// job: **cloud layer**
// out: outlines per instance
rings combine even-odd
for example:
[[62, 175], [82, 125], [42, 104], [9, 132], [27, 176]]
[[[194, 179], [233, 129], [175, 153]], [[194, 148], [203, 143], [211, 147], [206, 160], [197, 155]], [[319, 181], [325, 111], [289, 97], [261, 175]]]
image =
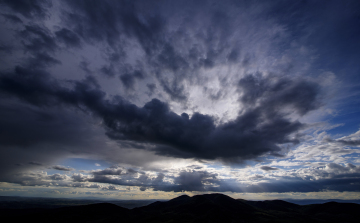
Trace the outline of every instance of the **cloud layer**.
[[[312, 1], [307, 2], [261, 1], [227, 1], [223, 4], [213, 1], [183, 1], [170, 3], [166, 1], [90, 1], [82, 0], [58, 2], [45, 0], [27, 1], [12, 1], [0, 0], [1, 10], [0, 65], [0, 181], [32, 186], [37, 185], [94, 188], [117, 191], [122, 187], [137, 187], [142, 191], [159, 191], [304, 192], [328, 190], [355, 191], [359, 181], [358, 132], [355, 98], [358, 94], [357, 77], [358, 65], [354, 65], [359, 58], [354, 52], [360, 46], [356, 29], [360, 5], [355, 0], [345, 4], [334, 1], [323, 3]], [[91, 159], [103, 170], [70, 166], [63, 163], [70, 158]]]

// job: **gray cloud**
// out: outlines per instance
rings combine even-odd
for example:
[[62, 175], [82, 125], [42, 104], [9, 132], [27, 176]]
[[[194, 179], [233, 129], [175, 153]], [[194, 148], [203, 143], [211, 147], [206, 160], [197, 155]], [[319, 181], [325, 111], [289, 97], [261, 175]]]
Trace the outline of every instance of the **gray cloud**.
[[135, 81], [138, 79], [143, 79], [144, 77], [142, 71], [136, 70], [132, 72], [123, 73], [125, 74], [120, 75], [120, 79], [124, 86], [128, 89], [133, 89], [134, 87]]
[[260, 169], [267, 171], [279, 170], [278, 169], [278, 168], [267, 166], [261, 166]]
[[28, 163], [28, 164], [33, 165], [42, 166], [42, 164], [38, 162], [31, 161], [29, 162]]
[[59, 165], [54, 165], [56, 166], [52, 166], [52, 169], [63, 171], [71, 171], [75, 170], [72, 168]]
[[34, 53], [38, 53], [39, 51], [52, 52], [58, 47], [53, 35], [52, 34], [48, 29], [35, 25], [27, 25], [24, 30], [21, 31], [20, 34], [22, 36], [25, 41], [23, 43], [26, 51], [29, 51]]
[[20, 24], [24, 22], [18, 17], [14, 15], [8, 14], [2, 14], [3, 17], [6, 18], [7, 21], [10, 21], [14, 23], [20, 23]]
[[[318, 71], [326, 69], [313, 62], [330, 63], [324, 59], [336, 54], [335, 48], [345, 56], [359, 47], [355, 40], [352, 47], [342, 47], [335, 43], [350, 40], [359, 34], [350, 26], [337, 24], [331, 15], [331, 28], [320, 20], [328, 14], [340, 15], [339, 24], [356, 24], [350, 17], [357, 18], [355, 3], [342, 7], [350, 15], [334, 14], [340, 3], [286, 2], [281, 1], [249, 3], [245, 1], [227, 1], [225, 5], [212, 1], [183, 1], [170, 4], [160, 1], [148, 3], [141, 1], [102, 1], [70, 0], [53, 9], [50, 1], [13, 1], [1, 0], [2, 16], [6, 22], [1, 27], [4, 32], [0, 49], [5, 56], [0, 75], [0, 180], [28, 185], [65, 185], [100, 188], [98, 184], [86, 185], [93, 182], [140, 187], [142, 191], [149, 189], [168, 191], [247, 191], [251, 192], [318, 191], [326, 189], [354, 191], [358, 184], [357, 167], [329, 164], [325, 172], [317, 169], [305, 174], [284, 175], [279, 182], [259, 176], [253, 178], [270, 181], [247, 187], [238, 186], [235, 181], [221, 179], [215, 174], [196, 168], [192, 171], [180, 171], [176, 177], [157, 172], [156, 177], [135, 169], [116, 167], [91, 172], [87, 175], [74, 175], [70, 178], [63, 175], [40, 176], [36, 175], [18, 175], [22, 180], [13, 180], [16, 174], [45, 167], [66, 171], [73, 169], [54, 165], [55, 161], [71, 156], [98, 157], [113, 161], [121, 160], [125, 148], [154, 156], [212, 160], [220, 160], [224, 163], [243, 162], [247, 160], [258, 160], [268, 156], [283, 157], [290, 147], [301, 142], [300, 132], [309, 126], [301, 120], [307, 120], [305, 116], [324, 105], [324, 85], [317, 77]], [[348, 139], [328, 140], [327, 142], [339, 146], [359, 146], [359, 140]], [[121, 155], [109, 156], [108, 139], [116, 141]], [[281, 170], [270, 166], [261, 166], [265, 174], [280, 174]], [[317, 38], [323, 43], [320, 48], [332, 53], [316, 52]], [[337, 149], [331, 154], [349, 154], [351, 150]], [[133, 156], [141, 165], [147, 158]], [[80, 65], [81, 70], [76, 70], [72, 63]], [[352, 61], [358, 61], [357, 56], [349, 56]], [[324, 28], [318, 30], [315, 20]], [[344, 32], [333, 32], [336, 26]], [[105, 143], [98, 146], [98, 137]], [[117, 189], [112, 187], [101, 187], [105, 190]], [[165, 179], [172, 179], [174, 184], [168, 183]]]
[[126, 169], [120, 167], [118, 168], [108, 168], [103, 170], [97, 171], [93, 171], [92, 174], [97, 175], [123, 175], [127, 174]]
[[103, 66], [100, 70], [102, 73], [109, 77], [114, 77], [115, 75], [115, 71], [113, 66], [111, 65], [107, 66]]
[[[98, 132], [100, 128], [96, 128], [82, 115], [77, 115], [63, 107], [57, 107], [45, 109], [42, 107], [36, 107], [23, 104], [15, 101], [7, 100], [3, 97], [0, 101], [0, 161], [0, 178], [5, 181], [10, 177], [18, 172], [29, 171], [34, 170], [39, 168], [39, 166], [33, 165], [22, 165], [31, 162], [41, 163], [44, 167], [53, 166], [56, 161], [72, 154], [88, 154], [92, 151], [96, 151], [96, 148], [103, 147], [105, 143], [99, 142], [99, 134], [104, 135], [104, 131]], [[100, 138], [107, 139], [104, 136]]]
[[[21, 67], [17, 67], [14, 73], [4, 74], [0, 77], [0, 85], [3, 93], [20, 99], [37, 106], [53, 106], [60, 103], [77, 107], [83, 107], [102, 118], [107, 128], [109, 137], [118, 140], [128, 140], [140, 142], [149, 142], [160, 146], [153, 148], [157, 153], [163, 155], [181, 157], [188, 157], [204, 159], [251, 159], [269, 152], [275, 155], [282, 150], [277, 144], [290, 143], [296, 143], [297, 139], [291, 139], [290, 135], [295, 133], [304, 126], [299, 121], [291, 121], [284, 116], [282, 110], [290, 106], [297, 112], [302, 115], [315, 108], [318, 84], [303, 81], [298, 83], [289, 80], [276, 82], [263, 98], [259, 95], [254, 96], [254, 92], [247, 90], [253, 83], [246, 85], [241, 81], [240, 89], [245, 89], [240, 101], [249, 106], [236, 120], [217, 126], [213, 117], [195, 112], [190, 119], [187, 115], [179, 116], [170, 110], [167, 104], [156, 99], [147, 103], [142, 107], [138, 107], [119, 97], [115, 97], [111, 102], [105, 99], [106, 93], [100, 90], [96, 80], [90, 77], [83, 81], [73, 81], [73, 90], [63, 87], [47, 73], [43, 71], [36, 71]], [[263, 100], [259, 106], [252, 106], [255, 100]], [[243, 78], [248, 82], [249, 76]], [[175, 151], [171, 149], [165, 149], [171, 146]], [[249, 101], [249, 97], [254, 98]]]
[[[167, 175], [163, 173], [158, 173], [156, 177], [151, 176], [147, 173], [127, 168], [121, 167], [112, 167], [99, 171], [93, 171], [91, 176], [89, 176], [78, 174], [74, 174], [72, 177], [73, 180], [77, 182], [88, 182], [105, 183], [126, 186], [138, 186], [143, 191], [150, 188], [161, 191], [173, 191], [177, 192], [182, 191], [205, 191], [212, 187], [208, 186], [221, 181], [217, 179], [217, 174], [206, 172], [208, 171], [183, 171], [179, 172], [179, 176]], [[172, 178], [175, 183], [165, 182], [164, 180], [165, 177]]]
[[0, 3], [10, 8], [15, 12], [19, 13], [25, 17], [29, 18], [34, 17], [38, 17], [42, 18], [46, 15], [47, 11], [47, 7], [48, 9], [52, 4], [50, 1], [46, 0], [36, 0], [32, 1], [20, 0], [1, 0]]
[[67, 47], [80, 47], [81, 45], [81, 41], [79, 37], [70, 30], [66, 29], [67, 28], [62, 28], [62, 29], [56, 32], [55, 33], [56, 37], [59, 41], [64, 43]]
[[[205, 191], [222, 192], [247, 192], [251, 193], [264, 192], [315, 192], [327, 190], [344, 191], [359, 191], [360, 175], [360, 167], [350, 164], [344, 166], [334, 163], [330, 163], [323, 167], [297, 170], [297, 175], [293, 175], [293, 170], [287, 172], [281, 171], [276, 172], [277, 175], [272, 175], [272, 179], [265, 176], [256, 175], [248, 179], [259, 181], [249, 185], [239, 180], [233, 178], [229, 179], [221, 179], [217, 173], [201, 170], [190, 170], [186, 171], [182, 170], [175, 174], [165, 173], [157, 173], [157, 175], [119, 166], [112, 167], [99, 171], [92, 171], [90, 175], [74, 174], [70, 177], [66, 175], [60, 174], [47, 175], [43, 173], [38, 173], [18, 174], [12, 178], [11, 182], [29, 186], [34, 185], [50, 185], [64, 187], [72, 187], [95, 188], [103, 190], [118, 190], [115, 185], [124, 186], [133, 186], [138, 187], [142, 191], [149, 189], [156, 191], [171, 191], [175, 192], [188, 191], [197, 191], [201, 192]], [[310, 174], [314, 171], [319, 171], [323, 173], [320, 178], [314, 178], [311, 176], [319, 176], [319, 174]], [[106, 186], [102, 186], [97, 183], [104, 184], [111, 184]]]
[[[273, 110], [285, 106], [290, 106], [297, 112], [301, 115], [303, 115], [314, 109], [318, 108], [320, 104], [316, 97], [319, 95], [319, 85], [315, 83], [303, 80], [296, 81], [285, 78], [270, 77], [262, 78], [260, 73], [253, 75], [248, 75], [239, 81], [239, 90], [243, 94], [240, 99], [241, 102], [249, 106], [253, 106], [260, 102], [262, 107], [268, 109]], [[269, 113], [273, 113], [270, 110]]]
[[342, 139], [334, 140], [330, 138], [327, 138], [323, 140], [326, 142], [336, 143], [344, 146], [359, 146], [360, 144], [360, 140]]

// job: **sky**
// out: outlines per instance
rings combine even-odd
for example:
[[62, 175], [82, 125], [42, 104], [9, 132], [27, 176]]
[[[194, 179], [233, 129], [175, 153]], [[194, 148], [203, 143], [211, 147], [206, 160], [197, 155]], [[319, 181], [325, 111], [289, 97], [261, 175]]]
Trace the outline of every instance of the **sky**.
[[0, 196], [15, 196], [116, 199], [168, 199], [184, 194], [224, 193], [235, 198], [252, 199], [360, 199], [360, 28], [360, 2], [355, 0], [341, 1], [275, 1], [201, 1], [172, 1], [152, 0], [148, 1], [76, 0], [53, 1], [43, 0], [0, 0]]

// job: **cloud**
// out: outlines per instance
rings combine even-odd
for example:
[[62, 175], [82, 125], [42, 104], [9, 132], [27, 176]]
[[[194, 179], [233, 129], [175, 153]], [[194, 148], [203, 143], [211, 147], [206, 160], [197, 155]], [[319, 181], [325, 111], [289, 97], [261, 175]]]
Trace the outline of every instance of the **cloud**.
[[[119, 190], [106, 184], [140, 187], [140, 191], [185, 191], [282, 192], [286, 191], [355, 190], [358, 183], [358, 168], [345, 163], [354, 162], [360, 140], [357, 134], [339, 138], [314, 133], [308, 134], [315, 122], [325, 120], [323, 111], [331, 109], [330, 94], [344, 85], [346, 78], [342, 78], [331, 58], [336, 48], [342, 56], [339, 60], [359, 61], [350, 52], [359, 46], [355, 40], [347, 46], [337, 44], [358, 35], [351, 26], [357, 17], [355, 2], [344, 6], [339, 3], [330, 2], [325, 4], [303, 3], [226, 1], [223, 5], [212, 1], [191, 1], [168, 3], [160, 1], [150, 3], [139, 1], [66, 1], [62, 4], [54, 4], [50, 1], [3, 1], [1, 11], [4, 22], [0, 28], [5, 31], [0, 44], [1, 55], [4, 61], [0, 68], [0, 181], [13, 182], [23, 185], [50, 185]], [[256, 173], [243, 171], [236, 177], [201, 166], [178, 170], [160, 169], [172, 162], [220, 162], [230, 167], [250, 161], [262, 162], [270, 157], [273, 162], [255, 165]], [[74, 169], [57, 165], [62, 159], [71, 157], [107, 161], [112, 167], [100, 170], [86, 171], [87, 175], [75, 173], [49, 175], [35, 171], [48, 167], [62, 171], [73, 171]], [[356, 73], [356, 67], [337, 62], [344, 68]], [[130, 168], [115, 164], [132, 164]], [[332, 23], [324, 24], [325, 17]]]
[[[102, 44], [106, 46], [102, 53], [106, 54], [106, 65], [101, 66], [100, 71], [106, 75], [112, 77], [125, 66], [130, 66], [134, 71], [141, 64], [145, 69], [141, 73], [151, 74], [151, 79], [157, 83], [167, 97], [184, 105], [191, 100], [189, 90], [191, 86], [205, 86], [208, 81], [218, 78], [212, 73], [220, 71], [209, 71], [217, 66], [234, 65], [236, 60], [248, 66], [260, 62], [255, 60], [250, 62], [248, 53], [254, 53], [252, 49], [247, 49], [246, 44], [255, 45], [259, 44], [266, 45], [261, 52], [255, 52], [260, 57], [266, 56], [268, 45], [272, 44], [273, 38], [282, 38], [284, 31], [265, 17], [257, 15], [259, 8], [266, 14], [269, 4], [259, 4], [256, 8], [253, 4], [239, 6], [236, 2], [229, 1], [222, 7], [215, 6], [210, 2], [195, 3], [190, 1], [184, 9], [184, 15], [177, 10], [185, 5], [179, 4], [170, 5], [160, 3], [146, 6], [149, 10], [143, 11], [144, 5], [136, 1], [131, 2], [123, 1], [104, 1], [100, 4], [86, 1], [67, 1], [69, 8], [65, 11], [63, 19], [72, 31], [90, 45]], [[120, 76], [120, 80], [126, 88], [132, 88], [136, 80], [143, 77], [126, 72]], [[223, 88], [235, 81], [229, 74], [222, 74], [220, 78], [223, 93], [218, 95], [226, 95], [228, 89]], [[253, 29], [260, 26], [272, 31], [259, 33]], [[115, 63], [110, 59], [112, 54], [119, 55], [122, 59]], [[246, 19], [247, 23], [242, 20], [247, 16], [251, 19]], [[236, 16], [240, 12], [245, 16]], [[251, 13], [254, 9], [255, 13]]]
[[155, 41], [154, 35], [161, 29], [161, 22], [155, 17], [146, 23], [140, 20], [135, 13], [134, 3], [123, 1], [116, 2], [112, 1], [105, 1], [101, 3], [90, 3], [86, 1], [66, 1], [73, 11], [68, 14], [68, 19], [74, 21], [78, 21], [72, 25], [75, 25], [74, 29], [80, 32], [82, 37], [89, 40], [105, 40], [110, 45], [114, 46], [118, 38], [123, 34], [128, 36], [137, 38], [144, 46], [150, 41]]
[[25, 165], [30, 162], [41, 163], [44, 167], [50, 167], [58, 162], [55, 160], [60, 160], [72, 154], [84, 154], [85, 151], [89, 152], [94, 151], [99, 147], [104, 148], [103, 155], [109, 152], [105, 149], [110, 146], [105, 144], [106, 138], [101, 127], [97, 127], [87, 120], [84, 115], [76, 115], [72, 112], [66, 109], [58, 107], [44, 109], [40, 107], [31, 106], [2, 98], [0, 101], [0, 161], [0, 176], [1, 180], [5, 180], [19, 172], [35, 170], [41, 166], [33, 165]]
[[111, 66], [103, 66], [100, 70], [101, 72], [109, 77], [114, 77], [115, 75], [115, 73], [114, 66], [110, 65]]
[[128, 89], [134, 89], [134, 86], [136, 79], [143, 79], [144, 77], [144, 76], [141, 71], [137, 70], [136, 71], [125, 73], [120, 76], [120, 79], [123, 85]]
[[81, 41], [79, 37], [70, 30], [65, 28], [63, 28], [60, 30], [55, 32], [56, 37], [58, 40], [58, 41], [62, 42], [68, 47], [75, 47], [79, 48], [81, 45]]
[[74, 169], [69, 167], [65, 167], [60, 165], [54, 165], [56, 166], [52, 166], [52, 169], [63, 171], [73, 171]]
[[24, 22], [18, 17], [14, 15], [8, 14], [2, 14], [3, 17], [7, 19], [5, 20], [7, 20], [14, 23], [20, 23], [20, 24]]
[[175, 191], [205, 191], [210, 189], [205, 185], [208, 185], [214, 182], [218, 182], [217, 175], [218, 174], [213, 174], [206, 171], [183, 171], [181, 172], [180, 172], [179, 176], [174, 179], [174, 183], [177, 184]]
[[[70, 176], [63, 174], [58, 174], [48, 175], [44, 172], [16, 174], [10, 182], [28, 186], [41, 185], [49, 185], [61, 187], [70, 187], [97, 188], [103, 190], [118, 190], [117, 186], [129, 186], [138, 187], [141, 191], [150, 190], [154, 191], [175, 192], [191, 191], [198, 192], [212, 191], [213, 192], [239, 192], [243, 193], [276, 192], [280, 193], [289, 192], [316, 192], [328, 190], [341, 191], [359, 191], [360, 175], [360, 167], [352, 164], [342, 165], [331, 163], [323, 166], [296, 169], [284, 171], [279, 169], [277, 172], [269, 172], [263, 175], [249, 175], [245, 177], [238, 178], [230, 177], [223, 178], [219, 173], [213, 170], [201, 170], [195, 169], [183, 170], [179, 169], [164, 173], [149, 171], [146, 172], [118, 166], [111, 167], [101, 170], [91, 171], [89, 175], [75, 173]], [[250, 185], [247, 180], [251, 181]]]
[[43, 68], [50, 67], [54, 65], [60, 65], [61, 63], [60, 61], [54, 58], [48, 54], [46, 53], [34, 53], [32, 57], [31, 56], [27, 62], [29, 65], [30, 63], [32, 67], [37, 68]]
[[324, 131], [316, 131], [312, 136], [308, 137], [307, 141], [294, 150], [289, 153], [288, 156], [293, 158], [295, 162], [296, 161], [321, 162], [329, 162], [344, 163], [347, 159], [345, 155], [349, 156], [359, 153], [358, 147], [359, 135], [359, 131], [349, 135], [337, 138], [331, 136]]
[[28, 163], [28, 164], [33, 165], [42, 166], [42, 164], [37, 162], [31, 161], [29, 162]]
[[29, 18], [34, 17], [38, 17], [42, 18], [45, 17], [45, 16], [47, 12], [47, 8], [51, 7], [52, 3], [50, 1], [44, 0], [36, 0], [32, 1], [20, 0], [11, 1], [13, 0], [2, 0], [0, 3], [10, 8], [15, 12], [19, 13], [25, 17]]
[[54, 175], [50, 175], [49, 178], [50, 179], [56, 181], [65, 180], [69, 178], [65, 175], [57, 174], [52, 174]]
[[111, 185], [109, 186], [100, 188], [103, 190], [118, 190], [115, 186]]
[[47, 29], [36, 25], [26, 25], [24, 31], [23, 29], [20, 33], [21, 37], [25, 40], [23, 43], [26, 51], [29, 51], [34, 53], [38, 53], [39, 51], [52, 52], [58, 47], [55, 39], [51, 32]]
[[304, 80], [294, 80], [269, 76], [265, 78], [258, 74], [254, 75], [248, 75], [239, 81], [239, 89], [242, 93], [240, 100], [243, 103], [249, 106], [255, 105], [260, 102], [260, 106], [263, 108], [272, 110], [280, 108], [284, 106], [291, 106], [293, 111], [298, 112], [301, 116], [319, 107], [321, 103], [316, 98], [319, 94], [320, 86], [316, 83]]
[[[145, 191], [147, 189], [152, 189], [156, 191], [173, 191], [177, 192], [184, 191], [205, 191], [212, 187], [208, 185], [220, 182], [217, 178], [217, 174], [204, 171], [197, 171], [193, 170], [187, 171], [180, 171], [177, 176], [161, 173], [153, 174], [155, 173], [146, 173], [144, 172], [122, 167], [111, 167], [100, 171], [92, 171], [92, 176], [87, 176], [80, 174], [75, 174], [71, 177], [77, 182], [91, 182], [112, 184], [126, 186], [139, 186], [141, 191]], [[172, 179], [171, 181], [165, 180], [165, 178]]]
[[269, 171], [278, 170], [278, 168], [267, 166], [262, 166], [259, 168], [265, 171]]
[[[304, 81], [298, 82], [280, 79], [273, 82], [265, 96], [261, 97], [265, 91], [256, 94], [249, 90], [255, 83], [253, 77], [248, 76], [240, 81], [239, 89], [243, 91], [240, 99], [246, 107], [245, 111], [234, 120], [217, 126], [213, 117], [195, 112], [190, 119], [187, 114], [179, 115], [171, 111], [168, 104], [155, 98], [141, 107], [132, 104], [120, 97], [116, 97], [111, 101], [105, 99], [106, 93], [101, 90], [95, 79], [90, 77], [82, 81], [74, 81], [72, 89], [63, 87], [46, 72], [33, 70], [17, 66], [14, 73], [1, 74], [0, 83], [2, 94], [10, 95], [37, 106], [53, 106], [61, 104], [84, 108], [102, 119], [107, 130], [107, 135], [111, 138], [117, 140], [128, 140], [138, 142], [155, 144], [152, 150], [161, 155], [188, 158], [237, 160], [252, 159], [267, 153], [277, 155], [281, 150], [278, 144], [291, 143], [297, 143], [298, 139], [289, 137], [297, 132], [304, 126], [300, 122], [288, 120], [282, 110], [292, 106], [296, 112], [302, 115], [316, 108], [315, 104], [318, 85]], [[262, 101], [261, 105], [255, 106], [256, 99]]]
[[93, 171], [92, 174], [97, 175], [118, 175], [127, 174], [126, 169], [120, 168], [108, 168], [103, 170], [97, 171]]

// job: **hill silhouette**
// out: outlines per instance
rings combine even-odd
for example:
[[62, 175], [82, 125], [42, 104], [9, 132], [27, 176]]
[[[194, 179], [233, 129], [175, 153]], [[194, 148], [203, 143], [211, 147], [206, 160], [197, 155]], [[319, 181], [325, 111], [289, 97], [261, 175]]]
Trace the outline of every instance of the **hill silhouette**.
[[234, 199], [228, 196], [221, 194], [206, 194], [191, 197], [184, 195], [168, 201], [160, 202], [155, 202], [149, 205], [132, 209], [123, 208], [113, 204], [103, 203], [66, 207], [51, 209], [26, 209], [1, 212], [2, 217], [8, 217], [15, 222], [112, 222], [127, 222], [131, 223], [144, 222], [170, 222], [174, 223], [181, 222], [266, 222], [304, 222], [308, 223], [313, 222], [358, 222], [360, 218], [360, 204], [330, 202], [323, 204], [299, 205], [280, 200], [258, 201], [250, 201], [239, 199]]

